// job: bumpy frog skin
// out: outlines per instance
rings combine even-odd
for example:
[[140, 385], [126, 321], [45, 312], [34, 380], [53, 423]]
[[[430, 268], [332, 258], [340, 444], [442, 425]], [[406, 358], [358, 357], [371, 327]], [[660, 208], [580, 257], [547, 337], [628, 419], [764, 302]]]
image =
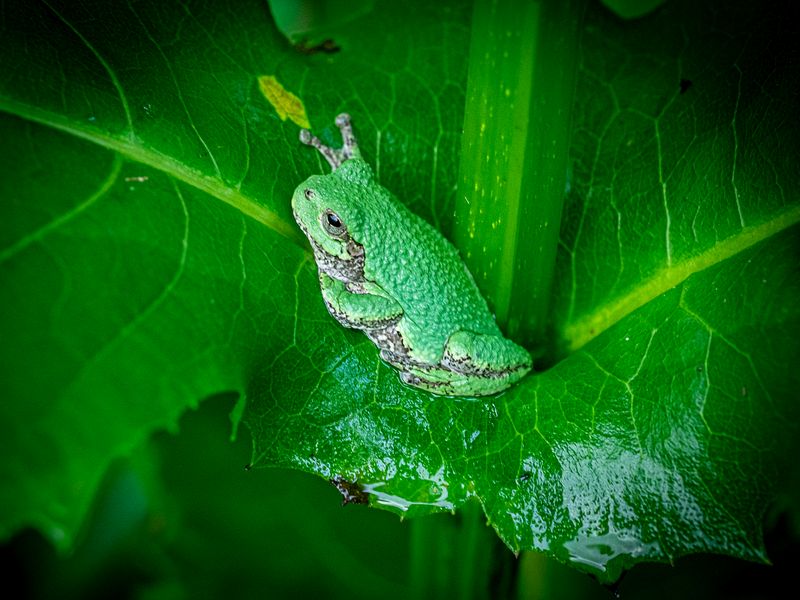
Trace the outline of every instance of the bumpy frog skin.
[[361, 158], [348, 115], [342, 114], [335, 119], [344, 141], [343, 149], [328, 148], [307, 130], [301, 131], [301, 141], [318, 149], [334, 169], [330, 175], [312, 176], [296, 188], [292, 201], [293, 216], [311, 243], [317, 265], [322, 294], [330, 314], [346, 327], [363, 330], [380, 350], [380, 357], [399, 371], [402, 382], [438, 394], [457, 396], [481, 396], [501, 392], [524, 376], [532, 367], [529, 353], [502, 335], [472, 277], [453, 246], [436, 229], [410, 211], [376, 181], [370, 165]]

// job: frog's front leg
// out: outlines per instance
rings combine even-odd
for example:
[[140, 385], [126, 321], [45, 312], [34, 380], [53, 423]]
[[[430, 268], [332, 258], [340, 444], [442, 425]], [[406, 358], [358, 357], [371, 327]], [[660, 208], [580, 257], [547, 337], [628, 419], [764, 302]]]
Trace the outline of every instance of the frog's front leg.
[[389, 298], [372, 293], [368, 289], [363, 293], [356, 293], [349, 291], [344, 283], [320, 271], [319, 277], [322, 295], [329, 312], [343, 325], [350, 328], [366, 330], [381, 329], [394, 324], [399, 320], [403, 313], [402, 309], [397, 302]]
[[335, 172], [346, 160], [353, 158], [360, 158], [361, 156], [357, 141], [353, 132], [349, 114], [343, 113], [336, 117], [335, 123], [340, 130], [343, 141], [343, 147], [340, 149], [335, 149], [325, 145], [307, 129], [300, 130], [300, 139], [302, 143], [317, 148], [330, 165]]

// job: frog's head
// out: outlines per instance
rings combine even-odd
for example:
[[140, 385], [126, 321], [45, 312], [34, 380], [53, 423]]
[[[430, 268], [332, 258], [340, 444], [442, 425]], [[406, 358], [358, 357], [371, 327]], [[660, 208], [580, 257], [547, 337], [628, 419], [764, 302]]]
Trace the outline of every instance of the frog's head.
[[292, 200], [292, 207], [294, 218], [311, 243], [319, 268], [331, 276], [349, 282], [363, 280], [364, 249], [360, 237], [364, 220], [363, 203], [370, 194], [369, 185], [372, 179], [372, 171], [365, 161], [353, 158], [345, 161], [330, 175], [310, 177], [296, 188]]

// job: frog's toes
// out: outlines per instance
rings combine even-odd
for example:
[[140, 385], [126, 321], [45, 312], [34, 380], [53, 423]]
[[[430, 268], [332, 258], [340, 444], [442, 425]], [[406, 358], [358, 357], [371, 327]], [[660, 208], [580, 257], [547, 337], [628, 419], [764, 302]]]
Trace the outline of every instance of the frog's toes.
[[301, 129], [299, 138], [303, 144], [312, 146], [318, 150], [326, 160], [334, 171], [341, 165], [344, 160], [342, 156], [342, 151], [334, 149], [322, 143], [320, 139], [312, 134], [308, 129]]
[[370, 328], [370, 329], [363, 328], [365, 333], [371, 341], [381, 348], [381, 358], [394, 365], [400, 365], [409, 361], [409, 349], [405, 342], [402, 335], [398, 330], [396, 325], [397, 319], [391, 322], [387, 322], [383, 327]]
[[343, 141], [343, 147], [340, 149], [335, 149], [322, 143], [320, 139], [312, 134], [308, 129], [301, 129], [299, 137], [303, 144], [312, 146], [318, 150], [330, 165], [333, 171], [337, 170], [345, 161], [351, 158], [358, 158], [361, 156], [355, 136], [353, 132], [350, 116], [346, 113], [342, 113], [336, 117], [335, 122], [340, 131]]
[[456, 388], [451, 380], [452, 373], [442, 369], [425, 369], [421, 370], [412, 368], [412, 370], [405, 370], [398, 372], [402, 382], [408, 385], [427, 390], [436, 394], [451, 394]]
[[399, 375], [402, 382], [408, 385], [416, 387], [420, 387], [423, 381], [417, 376], [407, 371], [400, 371]]
[[356, 157], [360, 157], [360, 153], [357, 141], [353, 132], [350, 115], [346, 113], [342, 113], [336, 117], [335, 124], [340, 130], [343, 141], [343, 147], [341, 151], [344, 159], [345, 160]]
[[312, 138], [314, 137], [309, 130], [304, 128], [300, 130], [299, 137], [302, 144], [309, 145], [313, 145]]

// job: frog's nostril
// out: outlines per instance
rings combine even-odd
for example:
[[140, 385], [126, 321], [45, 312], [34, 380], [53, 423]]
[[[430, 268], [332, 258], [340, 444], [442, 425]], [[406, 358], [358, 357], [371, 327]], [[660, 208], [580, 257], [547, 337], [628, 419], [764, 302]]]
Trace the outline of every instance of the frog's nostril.
[[310, 200], [314, 198], [314, 191], [311, 189], [305, 189], [304, 192], [305, 197]]

